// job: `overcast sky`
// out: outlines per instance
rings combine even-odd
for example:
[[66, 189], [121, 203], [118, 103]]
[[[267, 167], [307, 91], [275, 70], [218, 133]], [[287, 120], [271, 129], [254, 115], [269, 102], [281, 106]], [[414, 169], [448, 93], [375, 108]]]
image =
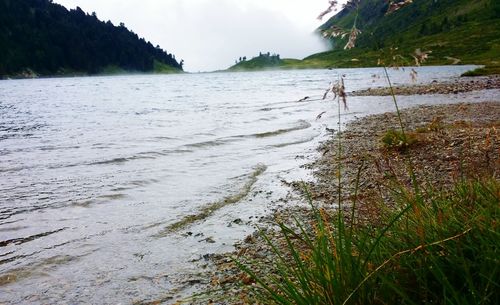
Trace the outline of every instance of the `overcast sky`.
[[324, 51], [326, 47], [322, 41], [311, 33], [322, 23], [315, 18], [328, 6], [328, 0], [53, 0], [69, 9], [79, 6], [88, 13], [96, 12], [99, 19], [106, 21], [110, 20], [117, 26], [121, 21], [131, 30], [155, 45], [159, 44], [162, 48], [175, 55], [178, 60], [185, 59], [185, 70], [192, 72], [226, 69], [240, 56], [252, 57], [261, 52], [279, 53], [282, 57], [301, 58], [317, 52]]

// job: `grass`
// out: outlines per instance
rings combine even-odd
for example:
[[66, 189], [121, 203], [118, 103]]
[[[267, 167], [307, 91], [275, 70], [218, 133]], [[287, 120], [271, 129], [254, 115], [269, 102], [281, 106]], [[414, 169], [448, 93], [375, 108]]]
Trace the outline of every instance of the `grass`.
[[228, 69], [230, 71], [248, 71], [259, 70], [274, 69], [279, 68], [284, 65], [284, 61], [276, 55], [260, 54], [260, 55], [249, 60], [245, 60], [237, 63]]
[[491, 65], [484, 67], [478, 68], [474, 70], [465, 72], [462, 76], [470, 76], [468, 77], [475, 76], [479, 76], [496, 75], [500, 75], [500, 65], [496, 64], [497, 65]]
[[154, 62], [153, 73], [161, 74], [165, 74], [182, 73], [183, 71], [168, 65], [162, 63], [156, 60]]
[[411, 133], [404, 133], [398, 130], [391, 129], [386, 132], [383, 136], [381, 140], [384, 148], [390, 150], [404, 151], [406, 150], [418, 142], [416, 135]]
[[264, 304], [416, 304], [497, 304], [500, 300], [500, 264], [498, 252], [500, 241], [500, 229], [498, 225], [500, 184], [496, 179], [457, 181], [453, 189], [446, 191], [427, 189], [422, 197], [415, 194], [412, 189], [401, 187], [395, 193], [397, 208], [386, 213], [377, 224], [359, 225], [347, 222], [344, 217], [331, 217], [327, 212], [312, 205], [315, 218], [312, 230], [308, 230], [305, 223], [296, 220], [295, 229], [279, 223], [282, 236], [286, 241], [286, 249], [280, 248], [264, 236], [276, 255], [276, 273], [265, 277], [254, 274], [251, 267], [240, 265], [258, 284], [256, 291], [259, 298]]
[[127, 72], [127, 71], [120, 67], [116, 65], [108, 65], [110, 66], [106, 66], [101, 72], [100, 70], [100, 75], [115, 75], [126, 74]]

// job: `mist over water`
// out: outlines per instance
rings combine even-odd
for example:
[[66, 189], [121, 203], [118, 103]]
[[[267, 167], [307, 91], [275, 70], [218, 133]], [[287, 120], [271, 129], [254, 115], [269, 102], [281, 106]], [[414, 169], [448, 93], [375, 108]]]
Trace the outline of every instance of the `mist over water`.
[[[324, 70], [141, 76], [97, 77], [0, 81], [0, 303], [125, 304], [159, 299], [189, 292], [194, 286], [193, 276], [203, 277], [202, 263], [207, 254], [231, 251], [233, 243], [252, 231], [260, 216], [268, 214], [283, 200], [289, 190], [281, 181], [309, 180], [312, 174], [299, 167], [315, 158], [317, 144], [329, 136], [327, 129], [338, 128], [334, 101], [321, 99], [324, 89], [340, 74], [346, 74], [346, 89], [350, 91], [385, 85], [383, 78], [372, 77], [381, 69], [346, 69], [337, 71]], [[343, 122], [365, 115], [394, 110], [391, 97], [357, 97], [348, 99], [349, 109], [342, 113]], [[416, 105], [486, 100], [498, 94], [498, 89], [492, 93], [470, 93], [445, 96], [400, 97], [402, 108]], [[472, 67], [417, 67], [420, 83], [452, 79]], [[411, 79], [406, 70], [390, 71], [395, 84], [411, 83]], [[328, 111], [319, 121], [315, 117], [324, 111]]]

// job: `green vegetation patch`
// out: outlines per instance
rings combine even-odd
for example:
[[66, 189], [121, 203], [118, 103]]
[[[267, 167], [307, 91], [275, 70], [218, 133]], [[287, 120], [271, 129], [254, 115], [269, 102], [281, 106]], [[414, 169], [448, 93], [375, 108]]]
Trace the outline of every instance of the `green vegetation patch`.
[[485, 180], [458, 180], [451, 190], [426, 189], [423, 193], [401, 186], [393, 190], [399, 208], [386, 213], [377, 224], [359, 225], [345, 221], [341, 211], [341, 217], [331, 217], [322, 209], [316, 208], [313, 204], [314, 220], [310, 231], [307, 224], [298, 220], [293, 227], [280, 224], [280, 231], [286, 243], [284, 247], [280, 247], [264, 235], [275, 255], [276, 274], [258, 275], [253, 272], [258, 266], [239, 265], [257, 284], [254, 289], [259, 299], [266, 304], [495, 304], [500, 301], [500, 263], [498, 253], [500, 242], [500, 227], [497, 220], [500, 215], [500, 182], [494, 178]]
[[383, 143], [383, 148], [390, 150], [404, 151], [419, 142], [416, 134], [407, 132], [403, 133], [402, 131], [398, 130], [391, 129], [386, 132], [381, 139], [382, 145]]
[[162, 74], [166, 74], [181, 73], [182, 71], [182, 69], [177, 68], [179, 67], [174, 67], [170, 65], [165, 64], [159, 61], [155, 60], [154, 63], [153, 72], [155, 73]]
[[466, 72], [461, 76], [479, 76], [496, 75], [500, 75], [500, 65], [492, 65], [490, 66], [483, 67], [470, 71]]
[[284, 61], [281, 59], [279, 54], [273, 54], [269, 53], [260, 53], [259, 56], [253, 58], [249, 60], [246, 59], [246, 57], [241, 57], [237, 60], [235, 65], [234, 65], [227, 70], [232, 71], [250, 71], [255, 70], [276, 69], [281, 67], [284, 65]]

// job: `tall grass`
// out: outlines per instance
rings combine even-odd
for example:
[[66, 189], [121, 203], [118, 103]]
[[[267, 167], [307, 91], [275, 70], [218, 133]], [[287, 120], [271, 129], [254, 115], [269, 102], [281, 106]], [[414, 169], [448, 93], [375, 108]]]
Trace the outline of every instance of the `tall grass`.
[[314, 216], [313, 229], [306, 229], [307, 223], [296, 220], [295, 229], [282, 223], [278, 224], [287, 247], [280, 247], [264, 235], [276, 258], [275, 273], [264, 276], [255, 274], [252, 267], [240, 264], [241, 268], [256, 281], [257, 296], [265, 304], [448, 304], [500, 304], [500, 257], [498, 249], [500, 242], [500, 229], [498, 223], [500, 212], [499, 198], [500, 184], [496, 179], [483, 180], [460, 180], [451, 191], [435, 191], [427, 189], [423, 201], [417, 201], [412, 189], [401, 188], [395, 198], [399, 208], [384, 215], [380, 225], [355, 225], [352, 221], [348, 223], [344, 218], [331, 217], [325, 210], [317, 208], [310, 200]]

